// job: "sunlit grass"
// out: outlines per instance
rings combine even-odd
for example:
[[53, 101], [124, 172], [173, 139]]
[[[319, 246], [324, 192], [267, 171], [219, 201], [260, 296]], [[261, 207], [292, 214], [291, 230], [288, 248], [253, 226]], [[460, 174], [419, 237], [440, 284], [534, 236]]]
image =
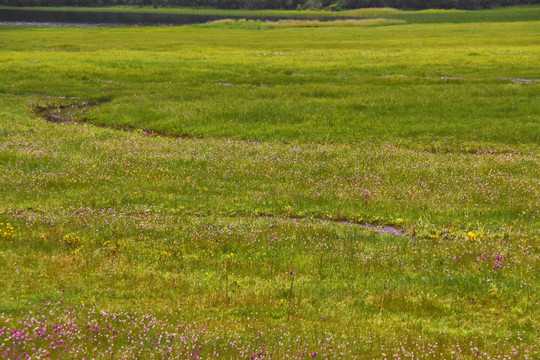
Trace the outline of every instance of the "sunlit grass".
[[385, 26], [395, 24], [403, 24], [405, 21], [381, 19], [376, 19], [372, 19], [356, 20], [352, 19], [344, 20], [324, 21], [314, 20], [287, 20], [271, 21], [249, 20], [244, 19], [236, 20], [228, 19], [211, 21], [200, 25], [194, 25], [195, 27], [208, 28], [227, 28], [231, 29], [235, 28], [246, 29], [254, 29], [258, 30], [265, 29], [288, 28], [301, 28], [324, 27], [352, 27]]
[[[34, 357], [164, 358], [389, 358], [394, 357], [457, 358], [535, 358], [538, 354], [538, 296], [540, 184], [538, 58], [540, 51], [538, 22], [480, 24], [398, 25], [375, 27], [276, 28], [266, 31], [212, 27], [88, 29], [0, 27], [0, 354], [11, 359], [28, 352]], [[407, 236], [396, 237], [359, 226], [366, 223], [399, 227]], [[66, 123], [47, 122], [48, 111]]]

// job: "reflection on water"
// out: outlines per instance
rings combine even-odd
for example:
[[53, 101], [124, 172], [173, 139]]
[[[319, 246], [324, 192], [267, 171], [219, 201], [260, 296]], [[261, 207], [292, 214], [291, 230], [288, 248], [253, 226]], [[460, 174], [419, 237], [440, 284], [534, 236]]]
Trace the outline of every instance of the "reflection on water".
[[[137, 25], [182, 25], [202, 23], [228, 18], [230, 19], [245, 18], [245, 16], [195, 15], [155, 13], [123, 12], [58, 11], [54, 10], [42, 10], [0, 9], [0, 23], [10, 25], [41, 25], [64, 26], [114, 26]], [[250, 19], [267, 20], [265, 19], [277, 20], [278, 18], [254, 16], [246, 17]]]

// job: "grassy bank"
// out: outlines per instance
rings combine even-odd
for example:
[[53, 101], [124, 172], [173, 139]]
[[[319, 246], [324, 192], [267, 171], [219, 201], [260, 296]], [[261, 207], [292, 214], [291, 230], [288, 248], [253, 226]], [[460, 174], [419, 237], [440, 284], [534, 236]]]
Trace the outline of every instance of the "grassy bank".
[[[390, 358], [394, 357], [457, 358], [538, 357], [538, 299], [540, 176], [539, 59], [538, 21], [476, 24], [414, 24], [371, 27], [301, 27], [286, 22], [277, 27], [237, 28], [236, 22], [177, 28], [94, 28], [0, 27], [0, 353], [8, 359], [30, 352], [34, 357], [165, 358]], [[393, 225], [406, 236], [381, 234], [363, 224]]]

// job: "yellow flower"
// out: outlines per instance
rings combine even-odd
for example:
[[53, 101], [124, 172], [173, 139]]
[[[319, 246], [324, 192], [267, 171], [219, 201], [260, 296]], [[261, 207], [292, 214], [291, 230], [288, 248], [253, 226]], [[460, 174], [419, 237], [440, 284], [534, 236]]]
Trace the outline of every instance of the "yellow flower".
[[499, 291], [497, 287], [495, 286], [497, 285], [492, 284], [491, 287], [492, 288], [488, 291], [490, 291], [490, 295], [493, 297], [498, 297], [498, 291]]

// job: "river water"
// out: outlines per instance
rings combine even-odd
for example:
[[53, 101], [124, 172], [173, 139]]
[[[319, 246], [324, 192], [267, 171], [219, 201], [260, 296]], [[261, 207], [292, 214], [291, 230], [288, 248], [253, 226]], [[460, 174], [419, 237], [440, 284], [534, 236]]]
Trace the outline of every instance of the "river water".
[[160, 13], [125, 12], [73, 11], [43, 10], [22, 9], [8, 9], [2, 8], [0, 11], [0, 25], [37, 25], [60, 26], [123, 26], [152, 25], [156, 26], [163, 25], [176, 26], [203, 23], [223, 19], [232, 19], [247, 18], [257, 20], [278, 20], [278, 17], [245, 16], [203, 15], [170, 14]]

